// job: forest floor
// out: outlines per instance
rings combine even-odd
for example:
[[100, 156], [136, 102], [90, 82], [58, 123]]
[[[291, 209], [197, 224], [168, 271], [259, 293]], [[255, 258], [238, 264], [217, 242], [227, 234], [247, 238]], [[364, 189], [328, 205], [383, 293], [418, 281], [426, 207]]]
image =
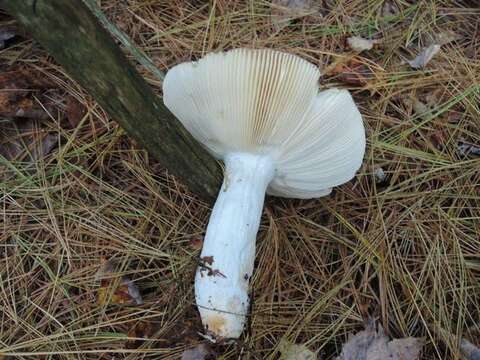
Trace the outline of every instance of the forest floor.
[[[324, 360], [338, 357], [349, 335], [363, 329], [370, 318], [382, 327], [389, 338], [422, 337], [421, 359], [460, 359], [460, 343], [463, 339], [480, 346], [480, 65], [480, 10], [476, 1], [431, 0], [343, 1], [318, 1], [163, 0], [101, 0], [100, 5], [110, 21], [126, 33], [164, 73], [176, 63], [197, 59], [208, 52], [241, 47], [268, 47], [297, 54], [322, 69], [321, 88], [339, 87], [349, 89], [363, 114], [367, 133], [367, 150], [362, 168], [354, 179], [323, 198], [307, 201], [267, 197], [257, 242], [257, 254], [252, 285], [253, 304], [246, 331], [238, 342], [225, 345], [207, 345], [194, 303], [193, 279], [211, 206], [192, 195], [131, 140], [113, 120], [9, 17], [1, 14], [0, 34], [5, 40], [0, 49], [0, 309], [0, 356], [28, 359], [179, 359], [191, 347], [219, 359], [277, 359], [290, 344], [301, 344]], [[161, 81], [138, 64], [139, 70], [161, 97]], [[355, 36], [374, 41], [360, 41]]]

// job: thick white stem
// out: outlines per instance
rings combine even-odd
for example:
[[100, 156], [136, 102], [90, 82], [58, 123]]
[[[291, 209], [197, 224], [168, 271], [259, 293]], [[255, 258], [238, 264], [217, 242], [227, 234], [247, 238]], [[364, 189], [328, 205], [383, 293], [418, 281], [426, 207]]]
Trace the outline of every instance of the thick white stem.
[[201, 254], [201, 263], [196, 273], [195, 286], [196, 301], [204, 326], [209, 334], [216, 338], [238, 338], [243, 330], [249, 306], [248, 287], [253, 270], [255, 255], [255, 244], [264, 202], [266, 188], [274, 176], [274, 166], [270, 158], [264, 156], [241, 153], [232, 153], [224, 159], [226, 167], [225, 178], [210, 218]]

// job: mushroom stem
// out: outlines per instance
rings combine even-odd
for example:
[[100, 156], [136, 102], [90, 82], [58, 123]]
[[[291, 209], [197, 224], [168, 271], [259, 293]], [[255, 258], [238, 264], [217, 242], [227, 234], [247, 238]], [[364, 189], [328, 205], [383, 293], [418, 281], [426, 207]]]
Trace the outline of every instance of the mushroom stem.
[[196, 274], [195, 285], [196, 300], [203, 324], [209, 335], [215, 339], [238, 338], [242, 332], [249, 307], [248, 288], [254, 265], [256, 236], [259, 226], [266, 190], [275, 173], [273, 162], [269, 157], [244, 153], [231, 153], [224, 160], [226, 168], [224, 181], [213, 209], [209, 222], [200, 259], [201, 262]]

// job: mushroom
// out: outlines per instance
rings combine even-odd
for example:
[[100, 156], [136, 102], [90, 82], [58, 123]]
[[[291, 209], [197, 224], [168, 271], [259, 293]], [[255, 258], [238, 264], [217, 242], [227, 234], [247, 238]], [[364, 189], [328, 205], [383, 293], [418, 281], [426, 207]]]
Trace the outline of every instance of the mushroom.
[[249, 285], [254, 267], [256, 235], [258, 231], [266, 192], [271, 195], [293, 198], [308, 199], [328, 195], [333, 187], [349, 181], [361, 165], [365, 150], [365, 133], [361, 115], [348, 91], [336, 89], [318, 91], [319, 70], [313, 65], [297, 56], [268, 49], [237, 49], [226, 52], [209, 54], [198, 61], [178, 64], [169, 70], [163, 83], [164, 103], [200, 143], [225, 164], [224, 180], [211, 214], [195, 279], [195, 298], [207, 335], [214, 340], [240, 337], [249, 308]]

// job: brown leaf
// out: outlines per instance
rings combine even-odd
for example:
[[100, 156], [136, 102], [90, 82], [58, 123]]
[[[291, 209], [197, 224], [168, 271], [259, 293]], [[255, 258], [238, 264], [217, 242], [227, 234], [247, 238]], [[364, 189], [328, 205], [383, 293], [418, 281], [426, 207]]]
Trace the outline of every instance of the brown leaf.
[[97, 300], [100, 305], [113, 304], [129, 304], [134, 303], [138, 305], [144, 304], [139, 290], [135, 283], [127, 276], [122, 276], [119, 283], [113, 291], [113, 294], [111, 288], [115, 283], [115, 264], [112, 260], [107, 260], [103, 258], [101, 266], [95, 275], [95, 279], [100, 282], [100, 288], [98, 289]]
[[[358, 304], [358, 308], [360, 313], [364, 318], [368, 317], [371, 304], [369, 301], [363, 301]], [[374, 174], [375, 180], [377, 183], [381, 183], [385, 180], [386, 176], [383, 169], [380, 167], [374, 169]]]
[[70, 95], [70, 96], [67, 97], [66, 102], [66, 112], [67, 118], [71, 127], [74, 128], [77, 126], [82, 119], [86, 113], [86, 110], [84, 106], [74, 97]]
[[22, 69], [12, 71], [0, 73], [0, 84], [2, 87], [10, 85], [12, 89], [18, 89], [24, 91], [41, 90], [55, 87], [55, 84], [53, 83], [41, 73], [30, 70]]
[[39, 145], [35, 147], [32, 154], [34, 162], [41, 158], [45, 157], [58, 143], [58, 137], [56, 134], [48, 133], [44, 135], [39, 143]]
[[102, 256], [100, 260], [101, 260], [101, 264], [95, 275], [95, 281], [100, 281], [104, 279], [106, 277], [110, 276], [110, 274], [114, 272], [115, 268], [115, 264], [112, 260], [108, 260], [106, 257]]
[[46, 103], [44, 107], [40, 106], [33, 96], [39, 91], [54, 86], [40, 75], [31, 71], [20, 70], [18, 71], [5, 72], [0, 74], [0, 87], [3, 91], [0, 91], [0, 116], [8, 118], [25, 118], [44, 119], [48, 118], [48, 114], [43, 107], [49, 110], [50, 104]]
[[57, 144], [59, 139], [57, 134], [47, 132], [41, 128], [37, 121], [30, 119], [19, 119], [16, 121], [6, 121], [0, 128], [0, 155], [13, 162], [13, 160], [34, 163], [43, 158], [52, 151]]
[[148, 339], [154, 333], [154, 329], [151, 323], [146, 321], [141, 321], [128, 331], [127, 336], [130, 338], [137, 338], [133, 339], [127, 341], [125, 346], [129, 349], [137, 348], [141, 345], [143, 341], [137, 339], [141, 338]]
[[414, 97], [410, 97], [406, 98], [403, 98], [403, 101], [406, 106], [412, 109], [415, 114], [421, 118], [426, 119], [430, 114], [431, 110], [428, 106], [428, 105], [418, 99]]
[[195, 347], [190, 349], [185, 350], [182, 355], [181, 360], [203, 360], [207, 357], [206, 356], [210, 354], [210, 349], [204, 344], [200, 344]]
[[379, 324], [378, 329], [373, 320], [370, 320], [365, 330], [361, 331], [354, 336], [350, 335], [349, 339], [344, 345], [340, 356], [335, 360], [382, 360], [386, 359], [393, 360], [414, 360], [418, 359], [421, 350], [424, 344], [424, 340], [420, 338], [412, 338], [396, 339], [389, 342], [382, 328]]
[[368, 82], [374, 75], [370, 68], [363, 63], [358, 61], [352, 58], [349, 62], [340, 62], [330, 69], [326, 75], [336, 75], [336, 79], [347, 84], [362, 86], [368, 83]]

